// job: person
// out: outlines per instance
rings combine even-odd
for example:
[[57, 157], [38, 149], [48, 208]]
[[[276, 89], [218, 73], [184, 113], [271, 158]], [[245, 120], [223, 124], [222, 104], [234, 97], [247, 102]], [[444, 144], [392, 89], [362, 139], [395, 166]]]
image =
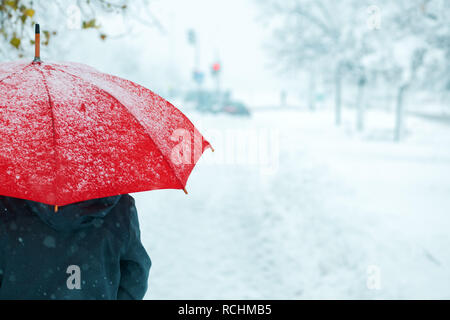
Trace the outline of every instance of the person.
[[4, 196], [0, 196], [0, 299], [74, 299], [81, 300], [88, 299], [135, 300], [142, 299], [146, 292], [151, 261], [141, 242], [138, 218], [134, 200], [130, 195], [125, 194], [80, 202], [61, 206], [56, 213], [53, 206], [37, 202]]

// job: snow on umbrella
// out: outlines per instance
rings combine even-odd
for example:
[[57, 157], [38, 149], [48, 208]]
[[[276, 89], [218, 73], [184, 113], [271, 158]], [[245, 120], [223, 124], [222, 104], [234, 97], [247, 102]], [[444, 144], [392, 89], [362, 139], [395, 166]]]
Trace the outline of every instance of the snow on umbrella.
[[33, 62], [13, 62], [0, 64], [0, 194], [44, 203], [57, 206], [97, 198], [127, 193], [158, 189], [185, 189], [187, 180], [196, 163], [205, 149], [211, 147], [185, 115], [167, 101], [151, 91], [130, 81], [100, 72], [86, 65], [75, 63], [43, 63], [39, 57], [39, 28], [37, 24], [36, 29], [36, 56]]

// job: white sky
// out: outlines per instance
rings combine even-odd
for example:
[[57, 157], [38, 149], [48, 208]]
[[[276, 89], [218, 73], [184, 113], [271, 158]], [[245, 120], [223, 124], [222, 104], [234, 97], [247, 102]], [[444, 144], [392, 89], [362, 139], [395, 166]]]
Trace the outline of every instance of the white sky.
[[[162, 32], [155, 28], [148, 28], [141, 24], [133, 26], [133, 34], [101, 43], [97, 37], [91, 37], [87, 44], [75, 50], [67, 58], [95, 66], [105, 72], [117, 74], [131, 79], [156, 90], [166, 90], [170, 87], [185, 87], [194, 84], [190, 81], [194, 63], [194, 48], [187, 43], [187, 31], [195, 28], [200, 46], [200, 69], [206, 73], [205, 87], [214, 87], [210, 72], [210, 65], [219, 58], [223, 67], [221, 86], [226, 89], [232, 89], [234, 96], [252, 99], [257, 96], [261, 101], [270, 95], [272, 100], [278, 101], [281, 88], [289, 88], [297, 90], [287, 79], [276, 75], [274, 71], [268, 68], [269, 60], [268, 54], [263, 48], [264, 39], [270, 34], [257, 19], [258, 13], [257, 1], [251, 0], [152, 0], [150, 8], [154, 15], [158, 17], [166, 32]], [[119, 19], [109, 19], [101, 23], [109, 33], [119, 33], [125, 28]]]
[[193, 0], [187, 1], [173, 0], [155, 1], [154, 6], [156, 13], [167, 27], [174, 54], [172, 58], [179, 62], [192, 66], [194, 60], [193, 55], [193, 48], [187, 45], [187, 30], [191, 28], [196, 30], [201, 49], [201, 69], [209, 73], [211, 63], [217, 59], [221, 60], [223, 68], [223, 82], [226, 87], [245, 88], [249, 90], [254, 88], [253, 82], [258, 78], [258, 86], [262, 89], [270, 89], [275, 81], [273, 72], [266, 70], [268, 60], [267, 55], [262, 48], [265, 32], [263, 27], [257, 20], [257, 12], [256, 1], [248, 0], [230, 0], [226, 1], [214, 0]]

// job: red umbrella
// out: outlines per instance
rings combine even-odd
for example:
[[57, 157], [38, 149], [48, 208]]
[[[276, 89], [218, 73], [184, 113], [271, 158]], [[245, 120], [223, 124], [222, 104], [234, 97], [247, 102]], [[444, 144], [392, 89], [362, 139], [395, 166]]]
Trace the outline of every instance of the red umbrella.
[[102, 73], [86, 65], [75, 63], [53, 63], [41, 62], [39, 56], [39, 39], [37, 36], [35, 60], [31, 63], [15, 62], [0, 64], [0, 194], [44, 203], [57, 206], [107, 196], [157, 189], [185, 189], [187, 180], [196, 163], [205, 149], [211, 147], [185, 115], [167, 101], [151, 91], [133, 82], [114, 76]]

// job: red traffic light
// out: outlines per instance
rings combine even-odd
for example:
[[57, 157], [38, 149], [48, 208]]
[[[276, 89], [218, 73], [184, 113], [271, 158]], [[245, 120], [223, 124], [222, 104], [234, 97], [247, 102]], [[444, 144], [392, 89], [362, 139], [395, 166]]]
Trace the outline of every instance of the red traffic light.
[[220, 63], [214, 63], [212, 66], [212, 68], [214, 72], [218, 72], [220, 71], [221, 67]]

